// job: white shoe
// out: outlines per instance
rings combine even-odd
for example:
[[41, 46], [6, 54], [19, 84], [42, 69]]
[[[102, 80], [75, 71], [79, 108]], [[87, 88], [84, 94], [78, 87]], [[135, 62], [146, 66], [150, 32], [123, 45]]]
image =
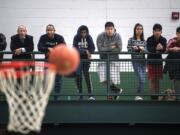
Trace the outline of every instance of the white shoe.
[[123, 91], [122, 87], [119, 92], [120, 95]]
[[143, 100], [143, 98], [139, 96], [137, 96], [133, 99], [136, 101], [141, 100]]
[[95, 100], [95, 98], [91, 96], [91, 98], [90, 96], [88, 100]]

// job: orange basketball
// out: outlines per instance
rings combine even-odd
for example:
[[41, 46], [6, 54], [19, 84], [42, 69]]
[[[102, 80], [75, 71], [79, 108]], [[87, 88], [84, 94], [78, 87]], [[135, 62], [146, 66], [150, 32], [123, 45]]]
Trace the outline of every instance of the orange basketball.
[[73, 47], [69, 47], [64, 44], [61, 44], [57, 46], [53, 48], [53, 49], [49, 54], [49, 62], [50, 62], [56, 65], [57, 71], [60, 75], [68, 75], [75, 71], [78, 67], [79, 66], [80, 58], [78, 51]]

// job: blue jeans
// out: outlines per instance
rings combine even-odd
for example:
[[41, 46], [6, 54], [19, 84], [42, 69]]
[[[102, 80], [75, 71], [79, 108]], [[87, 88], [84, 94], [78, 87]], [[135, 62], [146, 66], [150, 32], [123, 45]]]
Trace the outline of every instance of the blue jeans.
[[134, 70], [135, 73], [138, 78], [139, 84], [138, 83], [137, 93], [141, 94], [144, 90], [145, 82], [146, 78], [145, 80], [146, 76], [146, 63], [142, 62], [132, 62]]

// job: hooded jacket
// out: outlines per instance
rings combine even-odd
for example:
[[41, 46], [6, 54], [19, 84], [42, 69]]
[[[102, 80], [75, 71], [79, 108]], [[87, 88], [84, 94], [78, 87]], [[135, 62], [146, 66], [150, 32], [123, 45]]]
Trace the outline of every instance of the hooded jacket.
[[[95, 49], [95, 46], [92, 38], [90, 34], [89, 33], [88, 27], [84, 25], [82, 25], [78, 28], [77, 33], [74, 37], [73, 42], [73, 47], [75, 47], [78, 51], [80, 55], [80, 56], [82, 59], [86, 59], [88, 58], [87, 55], [86, 51], [88, 50], [90, 53], [93, 53]], [[86, 30], [87, 33], [85, 38], [84, 39], [81, 35], [81, 31], [84, 30]]]

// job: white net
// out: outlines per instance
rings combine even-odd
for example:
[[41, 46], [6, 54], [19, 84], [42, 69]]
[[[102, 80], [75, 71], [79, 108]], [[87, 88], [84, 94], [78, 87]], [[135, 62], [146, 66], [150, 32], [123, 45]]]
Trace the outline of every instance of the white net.
[[[9, 131], [18, 132], [25, 134], [26, 134], [32, 131], [38, 132], [41, 130], [41, 126], [45, 111], [53, 85], [54, 80], [55, 76], [55, 70], [48, 65], [44, 66], [42, 62], [37, 62], [30, 66], [34, 66], [35, 71], [30, 68], [23, 67], [20, 69], [11, 68], [7, 68], [2, 70], [0, 70], [0, 87], [1, 91], [5, 94], [9, 107], [9, 118], [8, 129]], [[17, 72], [22, 75], [21, 76], [17, 78]], [[38, 70], [41, 69], [41, 71]]]

